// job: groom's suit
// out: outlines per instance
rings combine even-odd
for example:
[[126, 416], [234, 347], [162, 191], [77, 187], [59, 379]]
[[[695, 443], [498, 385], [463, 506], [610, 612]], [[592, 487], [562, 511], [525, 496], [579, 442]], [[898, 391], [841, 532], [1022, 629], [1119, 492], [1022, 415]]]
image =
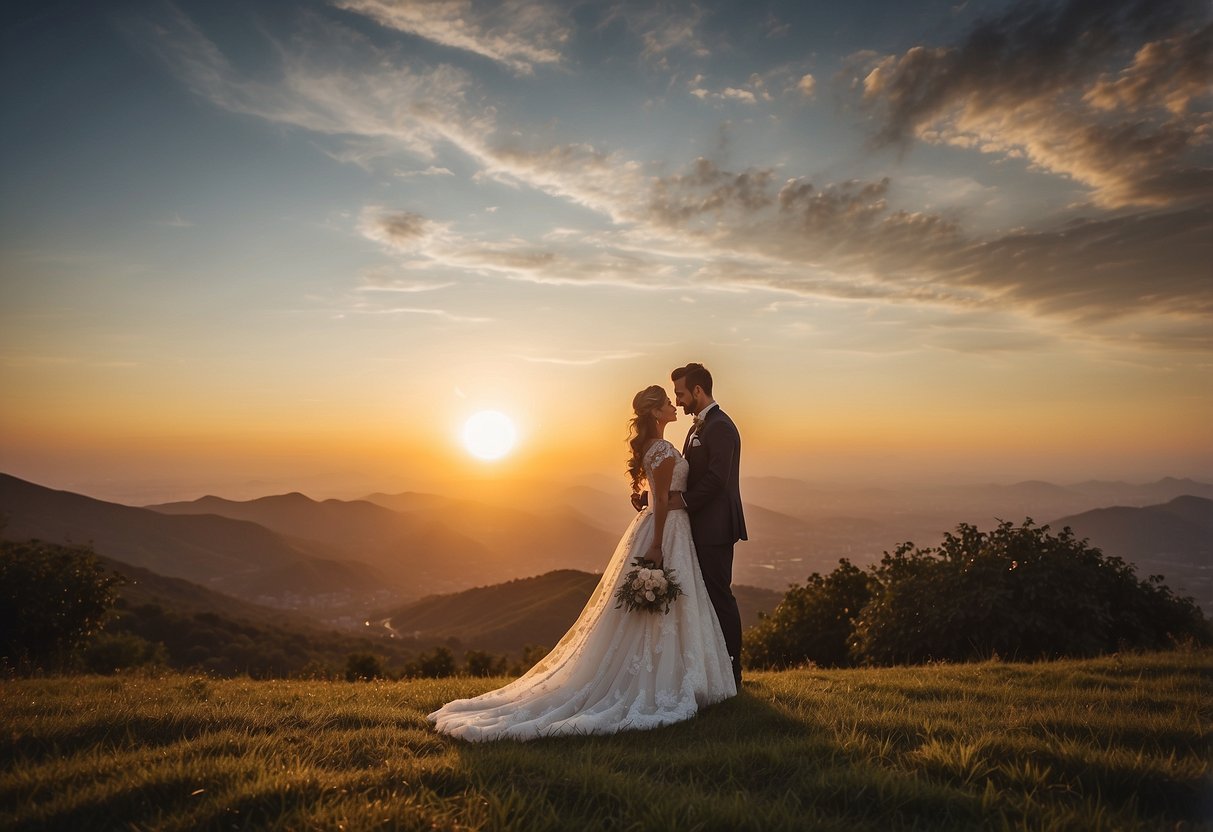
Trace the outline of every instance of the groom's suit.
[[688, 485], [684, 496], [697, 554], [708, 595], [719, 619], [726, 646], [732, 659], [734, 675], [740, 690], [742, 633], [738, 608], [731, 590], [734, 543], [747, 538], [739, 487], [740, 435], [733, 421], [716, 405], [707, 410], [698, 431], [690, 431], [684, 444], [683, 455], [689, 463]]

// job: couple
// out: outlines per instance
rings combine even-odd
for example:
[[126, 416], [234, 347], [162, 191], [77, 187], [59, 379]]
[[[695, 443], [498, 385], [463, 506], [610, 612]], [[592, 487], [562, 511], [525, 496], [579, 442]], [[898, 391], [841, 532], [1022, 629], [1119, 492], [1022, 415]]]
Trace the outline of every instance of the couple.
[[[470, 741], [531, 738], [571, 734], [600, 734], [660, 727], [690, 718], [699, 708], [736, 695], [740, 687], [741, 625], [736, 602], [730, 590], [734, 542], [747, 539], [739, 491], [740, 436], [733, 422], [712, 399], [712, 375], [700, 364], [690, 364], [671, 373], [676, 400], [696, 420], [685, 441], [682, 455], [663, 435], [666, 426], [677, 420], [677, 411], [662, 386], [647, 387], [633, 398], [629, 466], [637, 515], [624, 534], [580, 617], [552, 651], [520, 678], [502, 688], [471, 699], [453, 701], [428, 716], [437, 730]], [[615, 608], [614, 595], [634, 559], [640, 555], [673, 570], [686, 595], [675, 599], [666, 614]], [[650, 507], [641, 489], [645, 483], [652, 496]]]

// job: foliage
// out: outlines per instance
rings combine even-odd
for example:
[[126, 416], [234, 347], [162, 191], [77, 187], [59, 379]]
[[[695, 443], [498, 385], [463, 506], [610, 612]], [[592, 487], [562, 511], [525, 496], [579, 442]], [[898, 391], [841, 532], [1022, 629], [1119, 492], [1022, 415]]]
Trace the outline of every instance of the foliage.
[[854, 628], [854, 621], [871, 596], [871, 577], [866, 573], [843, 558], [836, 569], [825, 577], [813, 572], [804, 586], [793, 585], [771, 615], [760, 615], [760, 622], [746, 632], [742, 658], [748, 666], [780, 669], [810, 664], [826, 667], [844, 667], [853, 664], [848, 643]]
[[916, 549], [906, 543], [873, 567], [874, 596], [857, 621], [851, 648], [857, 656], [876, 664], [914, 663], [930, 660], [960, 661], [995, 656], [1021, 659], [1090, 656], [1122, 649], [1165, 649], [1186, 638], [1209, 643], [1208, 625], [1194, 601], [1176, 597], [1161, 583], [1137, 580], [1132, 566], [1077, 539], [1069, 528], [1053, 536], [1048, 526], [1036, 527], [1029, 517], [1020, 527], [1004, 521], [989, 533], [963, 523], [936, 548]]
[[508, 661], [506, 657], [493, 655], [485, 651], [477, 650], [470, 650], [465, 653], [465, 664], [468, 675], [476, 677], [484, 677], [505, 675], [507, 671]]
[[119, 599], [114, 618], [107, 626], [108, 632], [129, 634], [163, 646], [164, 663], [176, 670], [200, 670], [214, 676], [226, 677], [245, 675], [255, 678], [344, 678], [349, 654], [373, 654], [379, 658], [384, 676], [399, 675], [415, 656], [416, 646], [407, 640], [328, 631], [297, 629], [288, 624], [279, 625], [233, 618], [214, 612], [178, 612], [159, 603], [145, 603], [132, 606]]
[[368, 829], [621, 830], [913, 830], [1034, 829], [1041, 830], [1202, 829], [1213, 814], [1208, 774], [1213, 752], [1213, 652], [1193, 651], [1035, 664], [983, 663], [888, 669], [805, 670], [750, 674], [741, 696], [704, 710], [690, 721], [655, 731], [506, 743], [466, 743], [433, 733], [424, 716], [445, 702], [483, 693], [499, 681], [473, 678], [365, 683], [202, 679], [177, 675], [51, 678], [0, 682], [0, 828], [89, 830]]
[[115, 573], [107, 573], [98, 563], [94, 552], [88, 546], [65, 546], [32, 540], [26, 542], [0, 541], [0, 662], [20, 671], [62, 666], [71, 652], [100, 627], [107, 612], [116, 600], [115, 586], [122, 579]]
[[[961, 523], [938, 547], [918, 548], [906, 542], [863, 573], [845, 560], [827, 577], [814, 574], [804, 586], [794, 586], [774, 613], [748, 632], [745, 657], [753, 667], [787, 667], [810, 661], [823, 665], [845, 665], [848, 661], [881, 665], [968, 660], [999, 657], [1025, 660], [1096, 655], [1127, 649], [1161, 649], [1184, 643], [1211, 644], [1213, 634], [1199, 607], [1190, 599], [1175, 596], [1158, 576], [1139, 581], [1131, 565], [1077, 539], [1068, 527], [1056, 534], [1028, 519], [1019, 527], [1005, 521], [989, 532]], [[840, 649], [839, 638], [849, 646], [849, 658]]]
[[356, 653], [347, 657], [345, 676], [346, 681], [367, 681], [382, 678], [385, 674], [381, 663], [378, 657], [369, 653]]
[[410, 663], [405, 674], [414, 677], [442, 678], [455, 675], [456, 669], [454, 655], [448, 647], [440, 646], [430, 652], [422, 653], [415, 662]]
[[167, 662], [167, 654], [162, 644], [151, 642], [134, 634], [122, 632], [101, 632], [94, 635], [84, 646], [81, 658], [82, 665], [89, 673], [108, 674], [139, 667], [152, 666], [164, 666]]

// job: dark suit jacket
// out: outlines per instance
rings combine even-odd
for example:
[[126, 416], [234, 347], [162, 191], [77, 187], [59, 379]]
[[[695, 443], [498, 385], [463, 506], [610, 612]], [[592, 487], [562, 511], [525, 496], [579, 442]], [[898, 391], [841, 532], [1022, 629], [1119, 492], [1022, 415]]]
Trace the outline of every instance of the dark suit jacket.
[[730, 545], [747, 537], [739, 488], [740, 437], [734, 422], [717, 406], [709, 409], [698, 435], [699, 445], [692, 445], [689, 433], [683, 453], [689, 464], [688, 486], [684, 496], [695, 542], [700, 545]]

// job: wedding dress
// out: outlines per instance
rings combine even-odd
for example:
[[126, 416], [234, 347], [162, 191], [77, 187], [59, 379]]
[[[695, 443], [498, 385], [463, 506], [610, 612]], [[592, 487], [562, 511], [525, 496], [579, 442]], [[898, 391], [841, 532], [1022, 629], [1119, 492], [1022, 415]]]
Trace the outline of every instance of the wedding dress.
[[[673, 569], [685, 594], [674, 600], [666, 614], [616, 608], [614, 594], [636, 557], [645, 554], [654, 536], [654, 515], [647, 507], [630, 523], [579, 618], [546, 657], [519, 678], [504, 687], [470, 699], [452, 701], [427, 717], [438, 731], [470, 741], [509, 739], [525, 740], [543, 736], [614, 733], [625, 730], [650, 729], [689, 719], [701, 708], [737, 694], [731, 665], [717, 617], [704, 587], [685, 509], [669, 511], [663, 533], [664, 566]], [[657, 440], [645, 455], [644, 466], [651, 482], [653, 469], [672, 456], [675, 460], [671, 490], [685, 490], [689, 465], [668, 440]]]

